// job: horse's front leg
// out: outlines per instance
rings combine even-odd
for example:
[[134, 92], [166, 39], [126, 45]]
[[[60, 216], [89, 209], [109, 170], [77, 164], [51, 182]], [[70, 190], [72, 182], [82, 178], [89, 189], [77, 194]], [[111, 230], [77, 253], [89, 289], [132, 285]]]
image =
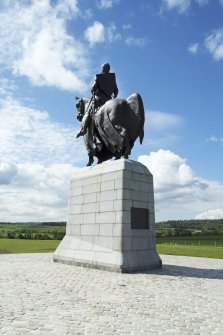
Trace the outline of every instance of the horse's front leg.
[[88, 162], [86, 166], [91, 166], [93, 163], [94, 162], [93, 155], [92, 153], [88, 153], [88, 158], [89, 158]]

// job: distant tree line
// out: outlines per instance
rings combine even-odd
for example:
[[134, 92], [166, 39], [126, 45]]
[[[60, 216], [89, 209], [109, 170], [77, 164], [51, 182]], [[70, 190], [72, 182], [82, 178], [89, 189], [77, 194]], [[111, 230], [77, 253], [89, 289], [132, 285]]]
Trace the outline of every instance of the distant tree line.
[[64, 221], [60, 221], [62, 222], [24, 222], [26, 223], [22, 222], [0, 222], [0, 225], [15, 225], [13, 224], [18, 225], [16, 224], [21, 225], [19, 224], [28, 225], [34, 225], [51, 226], [66, 226], [66, 222]]
[[[59, 222], [52, 222], [30, 223], [0, 223], [0, 238], [20, 239], [45, 240], [62, 240], [65, 235], [65, 230], [66, 222], [61, 221]], [[197, 236], [223, 235], [223, 219], [209, 220], [196, 220], [172, 220], [160, 222], [156, 222], [156, 229], [157, 237]]]
[[0, 238], [19, 239], [44, 240], [62, 240], [65, 235], [65, 230], [66, 222], [43, 222], [41, 223], [0, 223]]
[[158, 237], [191, 236], [195, 236], [218, 235], [223, 235], [223, 219], [203, 220], [198, 220], [194, 219], [192, 220], [172, 220], [160, 222], [156, 223], [157, 238]]
[[62, 240], [65, 235], [65, 232], [57, 232], [57, 231], [49, 233], [44, 232], [42, 233], [33, 233], [32, 231], [22, 232], [12, 231], [8, 231], [5, 237], [11, 239], [21, 239], [40, 240]]

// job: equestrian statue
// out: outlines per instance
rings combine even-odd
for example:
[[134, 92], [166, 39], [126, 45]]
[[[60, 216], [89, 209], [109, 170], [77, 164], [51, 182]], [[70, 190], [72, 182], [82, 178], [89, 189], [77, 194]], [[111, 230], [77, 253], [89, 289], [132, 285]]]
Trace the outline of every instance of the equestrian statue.
[[140, 144], [142, 144], [144, 133], [144, 123], [145, 119], [143, 103], [140, 94], [136, 93], [129, 96], [126, 100], [117, 98], [118, 90], [115, 74], [110, 72], [110, 65], [107, 63], [102, 65], [100, 74], [97, 74], [91, 90], [92, 98], [80, 98], [76, 97], [77, 118], [81, 123], [81, 129], [75, 138], [83, 136], [84, 142], [89, 158], [87, 166], [91, 166], [94, 161], [94, 156], [97, 157], [99, 163], [112, 158], [118, 159], [122, 157], [128, 158], [134, 145], [135, 141], [139, 136]]

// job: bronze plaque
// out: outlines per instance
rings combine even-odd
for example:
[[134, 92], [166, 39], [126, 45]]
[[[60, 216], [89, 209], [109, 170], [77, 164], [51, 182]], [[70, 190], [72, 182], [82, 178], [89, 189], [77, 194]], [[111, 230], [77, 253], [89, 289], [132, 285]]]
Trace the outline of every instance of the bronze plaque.
[[149, 213], [148, 209], [143, 208], [139, 208], [131, 207], [131, 229], [149, 229]]

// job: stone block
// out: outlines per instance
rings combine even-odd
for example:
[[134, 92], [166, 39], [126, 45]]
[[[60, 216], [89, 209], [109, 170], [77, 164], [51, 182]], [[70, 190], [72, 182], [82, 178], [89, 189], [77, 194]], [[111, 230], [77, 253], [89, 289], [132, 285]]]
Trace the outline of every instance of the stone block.
[[71, 214], [81, 214], [82, 212], [82, 206], [84, 205], [75, 205], [77, 204], [71, 206]]
[[92, 235], [90, 240], [88, 239], [81, 239], [80, 246], [80, 250], [88, 251], [93, 249], [93, 237]]
[[95, 203], [87, 203], [83, 205], [82, 206], [82, 213], [86, 214], [87, 213], [98, 213], [99, 211], [99, 203], [97, 202], [93, 202]]
[[98, 179], [97, 176], [90, 176], [92, 177], [84, 178], [82, 181], [82, 185], [90, 185], [94, 184], [94, 185], [98, 183]]
[[80, 226], [80, 234], [78, 235], [85, 236], [89, 235], [92, 236], [97, 236], [99, 235], [100, 225], [98, 224], [88, 224], [84, 223], [86, 224]]
[[110, 200], [111, 201], [100, 201], [99, 208], [101, 213], [102, 212], [110, 212], [114, 210], [114, 202]]
[[101, 184], [101, 192], [105, 191], [114, 190], [115, 180], [109, 180], [107, 181], [103, 181]]
[[149, 238], [145, 238], [141, 236], [140, 237], [136, 236], [133, 238], [132, 245], [133, 250], [147, 250], [149, 247]]
[[98, 237], [94, 237], [94, 240], [93, 251], [98, 252], [112, 252], [113, 246], [113, 238], [110, 236], [96, 236]]
[[104, 202], [102, 201], [107, 201], [111, 200], [116, 199], [116, 192], [113, 191], [115, 190], [109, 190], [105, 191], [101, 191], [98, 195], [97, 201]]
[[72, 187], [70, 191], [70, 197], [74, 197], [77, 196], [82, 195], [82, 186], [77, 186], [79, 187], [72, 186], [76, 184], [72, 183], [71, 186]]
[[131, 221], [131, 216], [130, 209], [128, 210], [116, 211], [116, 217], [115, 222], [118, 223], [124, 224], [126, 223], [130, 223]]
[[122, 224], [122, 233], [123, 237], [130, 237], [134, 235], [134, 232], [131, 228], [131, 224], [129, 223], [124, 223], [126, 224]]
[[122, 235], [115, 237], [113, 237], [113, 250], [118, 251], [122, 251], [122, 242], [123, 238], [122, 240], [121, 236]]
[[82, 187], [82, 194], [87, 195], [85, 194], [91, 193], [95, 193], [100, 191], [100, 185], [99, 183], [96, 183], [92, 184], [86, 184], [86, 185]]
[[118, 189], [116, 192], [116, 199], [120, 199], [124, 200], [127, 199], [131, 199], [132, 197], [131, 191], [128, 189]]
[[109, 223], [101, 223], [100, 226], [100, 236], [113, 236], [113, 224]]
[[122, 211], [123, 207], [123, 202], [120, 198], [119, 200], [114, 200], [114, 209], [115, 213], [117, 210], [118, 212]]
[[84, 196], [84, 204], [92, 203], [93, 202], [97, 202], [97, 193], [89, 193], [85, 195]]
[[71, 206], [76, 205], [82, 205], [84, 202], [84, 196], [82, 195], [76, 195], [78, 196], [71, 197], [69, 198], [70, 204]]
[[67, 226], [66, 230], [66, 234], [72, 236], [80, 236], [81, 234], [81, 225], [79, 224], [74, 224], [76, 225], [71, 225]]
[[95, 224], [96, 222], [96, 213], [86, 213], [84, 214], [83, 215], [83, 220], [84, 224]]
[[68, 216], [68, 219], [67, 226], [75, 224], [83, 224], [84, 222], [84, 215], [82, 214], [72, 214]]
[[111, 211], [113, 212], [106, 212], [100, 213], [96, 213], [96, 222], [101, 224], [105, 223], [107, 224], [116, 222], [115, 221], [115, 212]]
[[123, 232], [123, 228], [121, 224], [114, 224], [113, 227], [113, 232], [112, 236], [115, 237], [121, 237]]

